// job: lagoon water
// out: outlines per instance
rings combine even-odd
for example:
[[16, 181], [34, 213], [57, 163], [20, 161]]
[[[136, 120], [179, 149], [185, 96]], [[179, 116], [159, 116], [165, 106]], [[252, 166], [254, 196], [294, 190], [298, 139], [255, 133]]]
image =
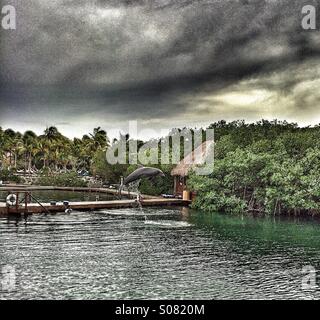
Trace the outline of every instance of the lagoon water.
[[184, 209], [149, 208], [142, 211], [138, 209], [106, 210], [93, 213], [74, 212], [70, 215], [65, 214], [49, 215], [35, 215], [22, 220], [0, 218], [0, 267], [10, 266], [15, 272], [15, 286], [8, 290], [4, 287], [0, 288], [0, 299], [261, 299], [299, 299], [320, 298], [320, 289], [317, 287], [306, 290], [302, 288], [302, 266], [311, 265], [318, 269], [320, 260], [320, 225], [317, 221], [271, 218], [261, 218], [230, 216], [200, 212]]

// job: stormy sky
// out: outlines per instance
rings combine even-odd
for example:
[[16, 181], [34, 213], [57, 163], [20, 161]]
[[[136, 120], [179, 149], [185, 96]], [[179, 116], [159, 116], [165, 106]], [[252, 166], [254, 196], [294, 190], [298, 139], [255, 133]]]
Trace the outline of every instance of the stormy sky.
[[227, 120], [242, 119], [253, 121], [261, 119], [286, 119], [304, 125], [320, 123], [320, 24], [317, 31], [306, 31], [301, 28], [301, 10], [304, 4], [312, 4], [318, 8], [318, 24], [320, 14], [319, 1], [306, 0], [113, 0], [2, 0], [2, 4], [13, 4], [17, 11], [17, 31], [0, 31], [0, 125], [4, 128], [10, 127], [21, 131], [31, 129], [39, 133], [47, 126], [55, 125], [69, 137], [80, 136], [98, 126], [110, 131], [126, 130], [129, 120], [139, 120], [139, 128], [148, 128], [156, 130], [187, 126], [199, 126], [223, 119]]

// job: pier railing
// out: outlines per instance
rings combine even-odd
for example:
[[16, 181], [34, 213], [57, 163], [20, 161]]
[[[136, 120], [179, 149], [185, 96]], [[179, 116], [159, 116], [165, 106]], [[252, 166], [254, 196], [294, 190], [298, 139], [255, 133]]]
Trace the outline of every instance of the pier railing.
[[31, 200], [35, 201], [46, 213], [50, 213], [48, 209], [44, 206], [41, 203], [41, 202], [28, 191], [20, 191], [14, 190], [16, 191], [10, 191], [8, 195], [9, 196], [14, 196], [15, 198], [15, 203], [13, 204], [6, 203], [7, 209], [7, 213], [10, 214], [16, 214], [23, 213], [27, 215], [29, 213], [28, 206], [31, 202]]

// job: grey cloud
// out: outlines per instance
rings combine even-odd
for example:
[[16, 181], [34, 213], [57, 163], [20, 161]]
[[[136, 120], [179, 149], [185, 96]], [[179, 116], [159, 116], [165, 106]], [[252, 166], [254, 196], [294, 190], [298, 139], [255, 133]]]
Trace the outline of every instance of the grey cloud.
[[275, 72], [284, 80], [277, 84], [276, 90], [288, 95], [300, 80], [292, 75], [292, 71], [302, 65], [310, 66], [320, 58], [319, 34], [301, 30], [301, 9], [304, 4], [315, 4], [319, 10], [319, 1], [284, 0], [274, 1], [255, 0], [241, 1], [187, 0], [173, 1], [167, 0], [114, 1], [100, 0], [56, 1], [30, 0], [27, 7], [17, 0], [11, 0], [17, 7], [19, 20], [17, 33], [6, 33], [2, 39], [3, 46], [0, 76], [0, 110], [4, 118], [14, 111], [32, 110], [41, 116], [61, 112], [70, 118], [75, 112], [80, 116], [88, 115], [88, 109], [96, 114], [111, 114], [115, 118], [173, 118], [196, 109], [193, 104], [204, 95], [217, 93], [246, 80], [255, 79], [255, 85], [273, 90], [276, 85], [270, 78]]

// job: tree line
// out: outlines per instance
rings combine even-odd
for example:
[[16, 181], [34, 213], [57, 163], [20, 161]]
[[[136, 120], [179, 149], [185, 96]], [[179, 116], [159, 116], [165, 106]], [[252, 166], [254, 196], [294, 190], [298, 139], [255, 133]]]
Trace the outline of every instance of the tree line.
[[50, 127], [45, 130], [43, 134], [38, 136], [32, 131], [27, 131], [23, 134], [10, 129], [3, 130], [0, 126], [0, 165], [3, 170], [23, 170], [28, 173], [35, 171], [44, 170], [49, 172], [53, 172], [84, 169], [89, 169], [92, 163], [92, 159], [97, 151], [106, 150], [109, 144], [109, 140], [105, 131], [98, 127], [94, 129], [92, 133], [83, 136], [82, 139], [74, 138], [72, 141], [60, 133], [56, 127]]
[[210, 126], [215, 129], [215, 160], [212, 173], [208, 176], [197, 176], [192, 172], [188, 182], [189, 188], [198, 191], [194, 207], [202, 210], [223, 212], [235, 214], [247, 212], [264, 213], [274, 215], [283, 214], [298, 215], [302, 214], [313, 215], [320, 213], [320, 126], [299, 128], [297, 124], [284, 121], [267, 121], [263, 120], [253, 124], [248, 124], [243, 121], [237, 121], [229, 123], [221, 121]]
[[[245, 212], [252, 212], [274, 214], [309, 214], [314, 215], [320, 213], [320, 125], [300, 128], [297, 124], [279, 120], [269, 121], [263, 120], [255, 123], [247, 123], [243, 121], [235, 121], [231, 122], [221, 121], [213, 123], [208, 127], [215, 130], [215, 160], [212, 172], [209, 176], [198, 176], [191, 172], [188, 178], [188, 188], [197, 194], [193, 207], [206, 211], [216, 211], [237, 214]], [[137, 165], [123, 164], [110, 165], [106, 160], [105, 152], [111, 144], [106, 132], [100, 128], [95, 128], [91, 134], [85, 135], [80, 139], [69, 139], [61, 134], [54, 126], [46, 129], [42, 135], [37, 135], [30, 130], [22, 134], [9, 129], [5, 130], [0, 129], [0, 159], [2, 176], [4, 171], [14, 172], [20, 170], [27, 172], [37, 171], [50, 176], [59, 173], [85, 170], [109, 183], [118, 184], [121, 176], [125, 176], [137, 168]], [[170, 164], [162, 165], [155, 165], [166, 173], [166, 178], [150, 182], [144, 180], [141, 185], [141, 191], [150, 194], [172, 193], [173, 181], [170, 173], [174, 165]], [[61, 179], [61, 183], [75, 183], [74, 177], [68, 177], [68, 181]], [[143, 145], [144, 141], [137, 141], [138, 149]], [[183, 154], [183, 139], [181, 139], [181, 157]], [[131, 140], [130, 136], [126, 135], [127, 146]], [[159, 138], [159, 152], [162, 152]], [[129, 159], [129, 146], [126, 154]], [[176, 135], [182, 131], [177, 130]], [[0, 179], [5, 180], [0, 174]], [[170, 154], [174, 151], [170, 148]]]

